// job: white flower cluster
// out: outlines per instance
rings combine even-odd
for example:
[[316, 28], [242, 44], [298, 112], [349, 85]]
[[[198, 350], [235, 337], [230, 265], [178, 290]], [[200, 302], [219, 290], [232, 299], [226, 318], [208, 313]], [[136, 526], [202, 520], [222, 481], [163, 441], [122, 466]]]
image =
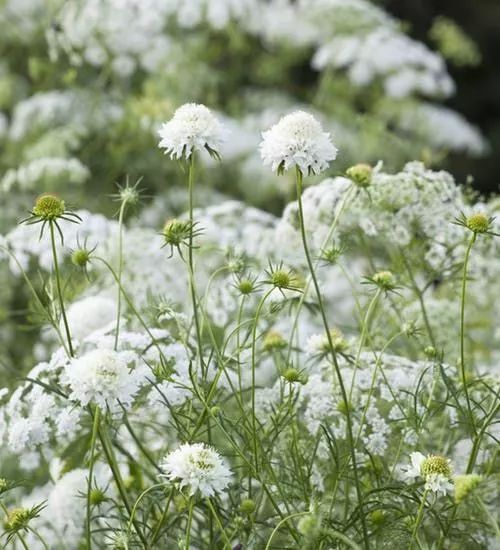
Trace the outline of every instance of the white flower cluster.
[[200, 104], [188, 103], [176, 110], [172, 119], [162, 125], [158, 133], [160, 137], [159, 147], [165, 149], [165, 153], [170, 153], [171, 158], [189, 158], [193, 152], [205, 150], [212, 154], [217, 154], [224, 139], [224, 129], [222, 125], [206, 106]]
[[216, 493], [224, 490], [229, 484], [231, 480], [231, 471], [222, 457], [212, 448], [202, 443], [187, 444], [187, 442], [166, 456], [161, 465], [165, 477], [172, 481], [177, 482], [181, 490], [186, 488], [191, 496], [198, 493], [204, 497], [211, 497]]
[[262, 134], [263, 140], [260, 146], [260, 151], [264, 164], [270, 165], [272, 170], [276, 172], [286, 171], [296, 166], [305, 174], [311, 173], [318, 174], [324, 171], [328, 166], [330, 161], [334, 160], [337, 155], [337, 149], [333, 144], [328, 133], [324, 132], [322, 126], [311, 114], [302, 111], [298, 111], [285, 116], [269, 130]]

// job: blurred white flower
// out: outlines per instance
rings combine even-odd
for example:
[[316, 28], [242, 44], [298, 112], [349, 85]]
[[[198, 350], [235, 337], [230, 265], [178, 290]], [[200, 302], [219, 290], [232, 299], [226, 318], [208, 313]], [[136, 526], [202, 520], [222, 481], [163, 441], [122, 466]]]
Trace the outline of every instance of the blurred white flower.
[[329, 133], [324, 132], [320, 123], [311, 114], [301, 111], [297, 111], [284, 117], [269, 130], [262, 134], [263, 140], [260, 145], [260, 153], [265, 165], [270, 165], [273, 171], [282, 172], [296, 166], [305, 174], [311, 173], [318, 174], [325, 170], [331, 161], [337, 157], [337, 149], [331, 141]]
[[200, 104], [188, 103], [178, 108], [171, 120], [163, 124], [158, 132], [160, 138], [159, 147], [165, 149], [165, 153], [170, 153], [171, 158], [189, 158], [193, 151], [207, 150], [212, 156], [217, 156], [224, 138], [224, 127], [207, 107]]
[[231, 472], [222, 457], [212, 448], [201, 443], [183, 444], [176, 450], [167, 455], [161, 465], [162, 470], [166, 473], [162, 475], [172, 481], [178, 481], [180, 489], [187, 487], [192, 497], [198, 490], [202, 496], [209, 497], [227, 487], [231, 479]]
[[107, 406], [113, 411], [119, 410], [119, 402], [126, 407], [130, 405], [139, 388], [139, 379], [129, 368], [129, 364], [132, 354], [105, 349], [95, 349], [72, 361], [66, 367], [66, 377], [72, 391], [70, 398], [80, 402], [83, 407], [91, 402], [103, 408]]

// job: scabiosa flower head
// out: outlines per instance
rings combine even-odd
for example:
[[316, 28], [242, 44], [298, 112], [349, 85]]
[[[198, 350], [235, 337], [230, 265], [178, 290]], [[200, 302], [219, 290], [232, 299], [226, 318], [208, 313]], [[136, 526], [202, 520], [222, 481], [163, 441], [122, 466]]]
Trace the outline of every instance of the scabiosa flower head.
[[263, 341], [263, 346], [264, 350], [269, 351], [274, 351], [282, 349], [286, 347], [287, 343], [282, 334], [275, 330], [269, 330], [265, 335]]
[[491, 220], [488, 216], [483, 213], [476, 213], [466, 218], [466, 225], [469, 229], [475, 233], [485, 233], [490, 229]]
[[211, 156], [218, 158], [220, 147], [224, 139], [224, 127], [206, 106], [200, 104], [188, 103], [177, 109], [172, 119], [162, 125], [158, 133], [160, 137], [159, 147], [165, 149], [165, 153], [170, 153], [171, 158], [179, 159], [184, 158], [188, 159], [194, 151], [207, 150]]
[[66, 368], [66, 377], [72, 392], [70, 397], [79, 402], [84, 406], [93, 403], [103, 408], [107, 406], [112, 410], [120, 410], [118, 399], [123, 406], [130, 405], [139, 388], [138, 378], [129, 369], [128, 363], [130, 358], [129, 353], [121, 353], [106, 349], [95, 349], [69, 363]]
[[52, 194], [45, 194], [38, 197], [33, 208], [32, 213], [35, 216], [43, 220], [53, 220], [63, 215], [65, 211], [65, 201]]
[[310, 114], [302, 111], [298, 111], [285, 116], [269, 130], [262, 134], [263, 140], [260, 145], [261, 156], [265, 165], [271, 165], [272, 170], [280, 174], [296, 165], [302, 173], [310, 174], [311, 173], [318, 174], [324, 171], [328, 166], [330, 161], [334, 160], [337, 155], [337, 149], [331, 141], [329, 133], [324, 132], [320, 123]]
[[330, 335], [331, 345], [326, 333], [324, 334], [317, 334], [313, 335], [308, 339], [307, 346], [307, 352], [312, 355], [324, 355], [328, 353], [332, 350], [339, 353], [343, 353], [349, 348], [349, 344], [340, 330], [336, 328], [330, 329]]
[[230, 470], [221, 456], [212, 448], [202, 443], [189, 444], [187, 443], [182, 445], [176, 450], [167, 455], [160, 466], [164, 472], [163, 476], [174, 482], [178, 482], [180, 489], [187, 488], [192, 497], [198, 492], [204, 497], [211, 497], [216, 492], [224, 490], [230, 482], [231, 478]]
[[425, 489], [437, 493], [441, 492], [444, 495], [449, 492], [453, 487], [451, 478], [452, 474], [452, 470], [450, 460], [444, 457], [437, 455], [430, 455], [426, 456], [419, 452], [415, 452], [410, 455], [411, 464], [407, 469], [404, 476], [409, 479], [414, 479], [420, 477], [425, 480]]

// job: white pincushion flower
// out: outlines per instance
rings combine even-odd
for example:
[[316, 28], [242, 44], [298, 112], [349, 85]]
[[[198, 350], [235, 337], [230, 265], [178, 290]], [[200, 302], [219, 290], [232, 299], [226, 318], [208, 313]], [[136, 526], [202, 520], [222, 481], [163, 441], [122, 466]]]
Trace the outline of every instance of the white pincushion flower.
[[444, 457], [436, 455], [430, 455], [426, 456], [419, 452], [415, 452], [410, 455], [411, 464], [403, 474], [408, 479], [414, 479], [420, 477], [425, 480], [425, 489], [429, 491], [445, 495], [453, 490], [453, 485], [451, 481], [452, 471], [450, 460]]
[[337, 149], [331, 141], [329, 133], [324, 132], [322, 126], [311, 114], [302, 111], [298, 111], [285, 116], [269, 130], [262, 134], [263, 140], [260, 145], [261, 156], [265, 165], [271, 165], [272, 170], [279, 173], [286, 171], [295, 165], [305, 174], [313, 173], [318, 174], [325, 170], [331, 161], [337, 157]]
[[224, 138], [224, 127], [207, 107], [200, 104], [188, 103], [177, 109], [172, 119], [162, 125], [158, 133], [160, 137], [159, 147], [165, 149], [165, 153], [170, 153], [171, 158], [181, 159], [182, 157], [189, 158], [193, 151], [207, 150], [211, 156], [218, 157], [220, 148]]
[[172, 481], [178, 482], [181, 489], [187, 487], [190, 495], [193, 496], [198, 490], [203, 497], [209, 497], [227, 487], [231, 479], [231, 472], [224, 460], [214, 449], [202, 443], [183, 444], [176, 450], [167, 455], [160, 466], [164, 472], [163, 476]]
[[95, 349], [78, 358], [71, 361], [66, 367], [66, 379], [72, 391], [70, 398], [79, 402], [83, 406], [93, 403], [103, 408], [107, 406], [113, 411], [120, 410], [120, 403], [126, 407], [130, 405], [139, 388], [139, 377], [129, 369], [131, 354], [126, 352], [117, 352], [107, 349]]
[[116, 303], [113, 299], [97, 295], [83, 298], [70, 305], [67, 312], [67, 317], [72, 336], [80, 342], [97, 331], [105, 328], [116, 319]]

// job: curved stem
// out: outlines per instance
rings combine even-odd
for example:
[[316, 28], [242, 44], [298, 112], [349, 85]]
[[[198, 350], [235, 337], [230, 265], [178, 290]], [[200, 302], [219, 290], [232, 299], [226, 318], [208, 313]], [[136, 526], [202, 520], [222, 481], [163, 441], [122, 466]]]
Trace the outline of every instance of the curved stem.
[[271, 547], [271, 543], [274, 537], [277, 533], [283, 524], [284, 524], [290, 520], [301, 516], [308, 515], [311, 513], [308, 511], [304, 511], [306, 512], [301, 512], [292, 514], [282, 519], [276, 526], [272, 531], [264, 550], [269, 550]]
[[316, 293], [319, 308], [327, 338], [330, 352], [335, 372], [339, 385], [342, 398], [346, 405], [346, 415], [347, 436], [353, 468], [353, 472], [358, 502], [362, 527], [364, 545], [367, 550], [369, 548], [368, 535], [364, 513], [363, 504], [363, 497], [358, 473], [356, 453], [355, 450], [351, 415], [348, 397], [335, 350], [333, 344], [330, 330], [324, 307], [323, 300], [308, 246], [305, 228], [305, 223], [302, 200], [302, 194], [303, 174], [297, 166], [296, 173], [296, 177], [297, 197], [299, 209], [299, 218], [302, 242], [311, 277]]
[[51, 244], [56, 282], [58, 297], [67, 340], [69, 353], [70, 357], [74, 357], [74, 353], [69, 326], [66, 315], [62, 290], [60, 273], [59, 269], [54, 228], [54, 221], [49, 221]]

